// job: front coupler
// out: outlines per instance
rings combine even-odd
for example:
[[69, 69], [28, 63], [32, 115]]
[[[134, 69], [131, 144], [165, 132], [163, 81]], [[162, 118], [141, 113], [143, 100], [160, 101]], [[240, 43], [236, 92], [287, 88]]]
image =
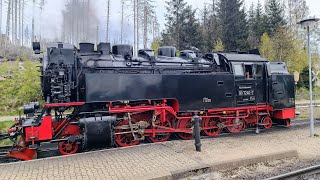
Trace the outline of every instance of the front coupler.
[[8, 131], [8, 133], [0, 134], [0, 140], [10, 139], [13, 143], [12, 147], [6, 155], [7, 157], [11, 157], [16, 159], [25, 160], [31, 160], [36, 158], [37, 157], [37, 153], [36, 149], [29, 148], [25, 146], [25, 144], [24, 139], [19, 135], [21, 135], [20, 131], [16, 130], [18, 129], [17, 126], [12, 126]]

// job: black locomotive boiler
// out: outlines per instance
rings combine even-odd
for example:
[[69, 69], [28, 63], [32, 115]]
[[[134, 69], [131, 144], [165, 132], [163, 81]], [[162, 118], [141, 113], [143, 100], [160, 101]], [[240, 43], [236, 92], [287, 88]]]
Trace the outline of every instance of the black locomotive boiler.
[[[94, 147], [133, 146], [145, 140], [153, 142], [160, 142], [167, 141], [174, 134], [185, 140], [192, 138], [192, 127], [191, 118], [196, 114], [202, 118], [201, 128], [204, 135], [215, 136], [225, 129], [232, 133], [237, 133], [248, 127], [256, 127], [271, 128], [274, 123], [290, 126], [290, 119], [295, 117], [295, 107], [294, 84], [293, 76], [288, 73], [285, 63], [279, 62], [271, 62], [257, 54], [243, 53], [210, 53], [203, 55], [189, 50], [181, 51], [181, 57], [176, 57], [176, 51], [174, 47], [160, 47], [157, 58], [151, 49], [138, 50], [138, 57], [133, 57], [133, 51], [131, 45], [115, 45], [111, 48], [109, 43], [101, 43], [95, 48], [94, 44], [80, 42], [79, 49], [70, 44], [62, 43], [50, 43], [43, 54], [41, 70], [41, 85], [45, 104], [41, 109], [38, 103], [34, 103], [24, 106], [26, 117], [18, 120], [16, 124], [8, 130], [8, 134], [1, 135], [0, 139], [10, 138], [15, 141], [14, 146], [8, 156], [26, 160], [33, 159], [41, 142], [57, 142], [61, 154], [72, 154], [78, 151]], [[36, 53], [40, 53], [40, 43], [34, 43], [34, 49]]]

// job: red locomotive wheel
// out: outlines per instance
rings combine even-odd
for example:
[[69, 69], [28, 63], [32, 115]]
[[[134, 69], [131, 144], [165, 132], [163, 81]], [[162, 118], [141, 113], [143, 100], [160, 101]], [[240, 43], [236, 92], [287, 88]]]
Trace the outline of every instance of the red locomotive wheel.
[[64, 142], [60, 142], [59, 145], [59, 150], [62, 155], [66, 155], [75, 154], [78, 150], [79, 146], [78, 146], [77, 142], [72, 142], [62, 141]]
[[[164, 142], [168, 140], [170, 138], [171, 134], [172, 133], [159, 133], [155, 135], [155, 137], [150, 136], [149, 139], [152, 142]], [[172, 128], [172, 126], [170, 122], [171, 121], [167, 121], [165, 122], [160, 124], [160, 126], [162, 126]]]
[[238, 119], [240, 120], [234, 119], [230, 120], [228, 120], [227, 123], [227, 130], [231, 133], [238, 133], [242, 130], [244, 126], [244, 122], [243, 119]]
[[262, 123], [264, 124], [263, 127], [267, 129], [270, 129], [271, 128], [273, 123], [272, 124], [272, 119], [268, 116], [267, 116], [263, 118]]
[[[178, 128], [183, 129], [191, 129], [193, 125], [192, 124], [191, 119], [189, 120], [180, 120], [178, 124]], [[178, 133], [178, 135], [181, 139], [186, 140], [191, 140], [193, 135], [191, 134], [193, 133]]]
[[[219, 122], [219, 120], [214, 118], [205, 118], [203, 124], [204, 128], [206, 127], [217, 126]], [[221, 129], [217, 127], [216, 128], [210, 129], [204, 129], [203, 132], [208, 136], [213, 137], [217, 135], [221, 132], [222, 129]]]
[[[117, 129], [116, 128], [115, 133], [125, 132], [129, 132], [131, 133], [121, 134], [116, 134], [115, 136], [116, 142], [120, 147], [124, 147], [138, 145], [140, 142], [140, 140], [134, 140], [134, 138], [132, 134], [130, 129]], [[118, 126], [129, 125], [129, 122], [127, 121], [123, 121], [119, 123]]]

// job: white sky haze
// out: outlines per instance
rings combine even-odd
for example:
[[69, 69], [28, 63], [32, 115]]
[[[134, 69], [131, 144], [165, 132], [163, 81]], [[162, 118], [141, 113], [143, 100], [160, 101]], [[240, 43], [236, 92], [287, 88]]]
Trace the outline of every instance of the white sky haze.
[[[64, 8], [64, 4], [65, 0], [47, 0], [47, 3], [45, 7], [43, 12], [41, 29], [42, 33], [42, 37], [52, 39], [56, 38], [60, 39], [60, 32], [62, 20], [61, 12]], [[120, 0], [111, 0], [111, 10], [110, 39], [111, 41], [120, 39], [120, 30], [121, 8]], [[94, 8], [97, 13], [100, 23], [100, 40], [104, 41], [105, 37], [106, 17], [106, 0], [91, 0], [94, 4]], [[160, 24], [163, 30], [165, 20], [164, 14], [166, 13], [165, 0], [155, 0], [156, 9], [156, 13]], [[306, 0], [311, 12], [310, 15], [313, 16], [320, 17], [320, 0]], [[128, 43], [132, 42], [133, 21], [130, 17], [126, 19], [126, 24], [124, 39], [126, 39]], [[194, 8], [202, 9], [204, 7], [204, 3], [210, 3], [212, 0], [186, 0], [186, 2]], [[27, 3], [26, 18], [26, 22], [31, 30], [32, 5], [32, 1], [30, 0]], [[38, 11], [36, 14], [36, 35], [39, 36], [40, 26], [39, 27], [40, 19], [40, 14]], [[245, 0], [245, 5], [247, 9], [252, 3], [256, 4], [259, 0]], [[129, 15], [133, 9], [131, 7], [127, 7], [126, 10]], [[5, 24], [6, 13], [5, 12], [2, 18], [2, 24]], [[2, 32], [3, 34], [6, 28], [2, 25]], [[263, 3], [264, 0], [259, 1]]]

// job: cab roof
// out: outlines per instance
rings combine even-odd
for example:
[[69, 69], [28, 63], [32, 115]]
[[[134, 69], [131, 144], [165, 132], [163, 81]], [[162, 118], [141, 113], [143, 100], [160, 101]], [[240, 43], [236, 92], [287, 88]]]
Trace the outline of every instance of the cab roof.
[[269, 62], [268, 60], [264, 58], [259, 55], [253, 54], [246, 54], [230, 53], [220, 53], [218, 54], [226, 58], [227, 60], [233, 62], [231, 61], [240, 62]]

